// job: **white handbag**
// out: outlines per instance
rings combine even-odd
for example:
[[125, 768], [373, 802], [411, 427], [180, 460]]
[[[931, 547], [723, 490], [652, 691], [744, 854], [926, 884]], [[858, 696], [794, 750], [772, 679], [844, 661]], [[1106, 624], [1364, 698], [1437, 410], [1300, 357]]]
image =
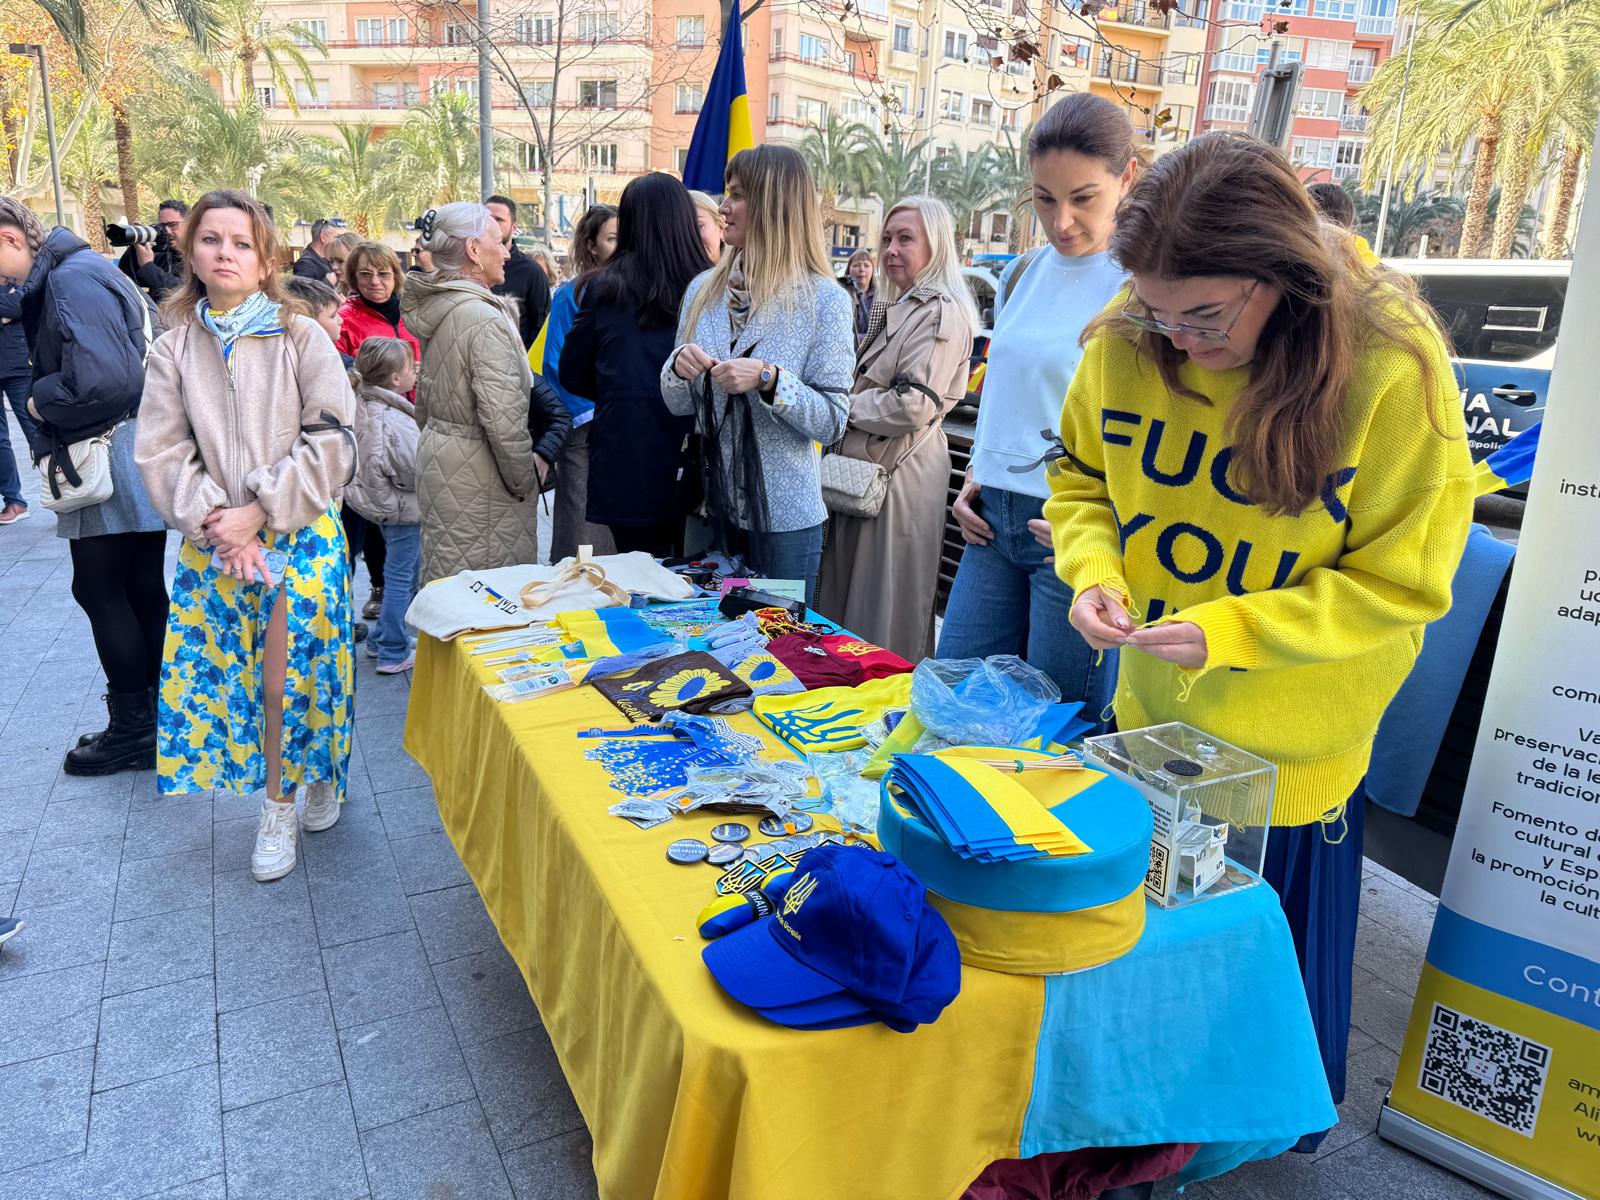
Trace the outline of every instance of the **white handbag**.
[[820, 479], [823, 502], [828, 510], [837, 515], [869, 519], [878, 515], [886, 497], [890, 472], [878, 463], [849, 457], [837, 452], [829, 452], [822, 457], [820, 465]]
[[[109, 500], [113, 493], [113, 479], [111, 467], [111, 440], [117, 425], [102, 434], [70, 444], [64, 451], [71, 464], [71, 474], [57, 460], [58, 455], [48, 455], [37, 464], [41, 475], [40, 502], [46, 509], [59, 514], [69, 513]], [[70, 483], [70, 474], [77, 476], [78, 483]]]

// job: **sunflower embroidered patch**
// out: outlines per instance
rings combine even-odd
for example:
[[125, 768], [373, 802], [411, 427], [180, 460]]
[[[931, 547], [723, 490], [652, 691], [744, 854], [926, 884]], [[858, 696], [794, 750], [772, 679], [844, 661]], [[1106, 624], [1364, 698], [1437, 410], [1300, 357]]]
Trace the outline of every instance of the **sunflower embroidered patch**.
[[632, 670], [597, 681], [594, 687], [633, 722], [655, 721], [666, 711], [702, 713], [716, 705], [753, 694], [750, 686], [706, 652], [691, 652], [647, 662]]

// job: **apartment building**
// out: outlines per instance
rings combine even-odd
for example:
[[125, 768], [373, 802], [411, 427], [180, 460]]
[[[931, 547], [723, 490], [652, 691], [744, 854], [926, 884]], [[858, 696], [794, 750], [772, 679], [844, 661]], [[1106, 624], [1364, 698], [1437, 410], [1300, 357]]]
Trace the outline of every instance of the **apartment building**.
[[1205, 129], [1243, 129], [1247, 123], [1260, 74], [1269, 61], [1276, 42], [1280, 61], [1298, 61], [1303, 67], [1298, 106], [1286, 150], [1307, 182], [1359, 179], [1367, 143], [1368, 119], [1357, 93], [1394, 49], [1398, 0], [1207, 0], [1211, 18], [1203, 83]]

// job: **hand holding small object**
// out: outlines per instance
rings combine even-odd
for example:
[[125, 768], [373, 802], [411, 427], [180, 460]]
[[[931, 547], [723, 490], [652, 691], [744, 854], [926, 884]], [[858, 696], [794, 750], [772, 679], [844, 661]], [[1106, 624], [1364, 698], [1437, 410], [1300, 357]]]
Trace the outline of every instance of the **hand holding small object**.
[[736, 395], [760, 390], [761, 384], [761, 374], [767, 365], [760, 360], [747, 357], [727, 360], [716, 364], [711, 368], [711, 379], [727, 394]]
[[691, 343], [682, 347], [674, 358], [673, 371], [676, 376], [687, 381], [694, 381], [717, 364], [717, 360], [708, 354], [700, 346]]
[[245, 505], [231, 508], [220, 507], [212, 510], [202, 523], [210, 544], [224, 550], [237, 550], [249, 543], [255, 542], [259, 534], [266, 524], [266, 513], [259, 501], [254, 500]]
[[1092, 586], [1078, 594], [1069, 613], [1069, 622], [1084, 638], [1093, 649], [1101, 650], [1115, 649], [1125, 644], [1134, 627], [1126, 611], [1113, 594], [1098, 586]]
[[1208, 652], [1204, 631], [1192, 622], [1171, 622], [1133, 630], [1127, 637], [1124, 644], [1186, 669], [1198, 669], [1205, 665]]

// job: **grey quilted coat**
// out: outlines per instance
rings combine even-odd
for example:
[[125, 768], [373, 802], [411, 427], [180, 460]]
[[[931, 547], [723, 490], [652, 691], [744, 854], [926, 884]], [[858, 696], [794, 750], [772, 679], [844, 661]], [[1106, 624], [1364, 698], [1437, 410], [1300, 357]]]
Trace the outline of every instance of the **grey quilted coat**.
[[410, 276], [401, 300], [404, 323], [421, 341], [421, 368], [414, 414], [421, 429], [417, 457], [417, 493], [422, 515], [422, 577], [426, 582], [466, 570], [532, 563], [536, 560], [536, 473], [527, 420], [531, 374], [513, 317], [501, 301], [480, 284], [465, 280], [439, 280], [428, 273]]

